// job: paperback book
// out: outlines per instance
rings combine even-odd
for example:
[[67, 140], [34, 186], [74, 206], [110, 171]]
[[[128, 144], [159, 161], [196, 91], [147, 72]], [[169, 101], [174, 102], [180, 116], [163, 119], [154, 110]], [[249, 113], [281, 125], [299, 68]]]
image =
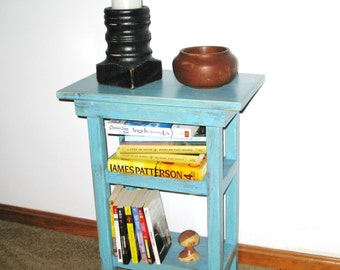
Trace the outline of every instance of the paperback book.
[[116, 242], [117, 244], [116, 237], [116, 236], [114, 224], [114, 205], [117, 201], [119, 198], [120, 192], [125, 188], [121, 185], [116, 185], [110, 196], [109, 200], [110, 214], [111, 228], [112, 236], [112, 240], [113, 246], [114, 256], [117, 256], [117, 247]]
[[143, 237], [143, 229], [141, 223], [143, 218], [139, 212], [140, 208], [142, 211], [144, 201], [144, 197], [147, 192], [147, 189], [139, 189], [141, 190], [137, 190], [137, 195], [132, 203], [131, 207], [132, 211], [133, 218], [136, 237], [136, 241], [138, 245], [138, 247], [142, 262], [148, 263], [148, 256], [147, 251], [146, 244]]
[[146, 223], [144, 211], [142, 206], [140, 207], [138, 207], [138, 213], [140, 221], [141, 228], [143, 239], [143, 243], [144, 243], [147, 260], [147, 261], [149, 264], [153, 264], [155, 260], [153, 252], [152, 247], [151, 241], [147, 225]]
[[156, 264], [161, 264], [165, 257], [172, 243], [170, 232], [166, 218], [161, 197], [159, 190], [148, 190], [143, 209], [150, 236], [154, 255]]
[[138, 193], [138, 190], [128, 190], [127, 198], [124, 202], [124, 207], [123, 205], [124, 210], [126, 226], [128, 243], [129, 243], [129, 247], [131, 255], [131, 262], [134, 264], [138, 264], [140, 260], [140, 252], [135, 232], [135, 224], [132, 211], [132, 204], [134, 200]]
[[206, 142], [206, 130], [205, 126], [200, 126], [192, 138], [182, 138], [162, 137], [157, 137], [143, 136], [135, 135], [127, 136], [125, 137], [125, 141], [134, 142], [138, 142], [157, 141], [161, 142], [164, 141], [176, 141], [195, 142]]
[[117, 258], [118, 262], [122, 262], [123, 263], [123, 247], [121, 239], [121, 235], [119, 218], [119, 214], [118, 207], [124, 199], [125, 198], [125, 194], [127, 191], [126, 189], [122, 189], [120, 193], [119, 192], [119, 197], [115, 200], [112, 207], [113, 209], [114, 225], [115, 237], [117, 253]]
[[165, 123], [148, 122], [144, 121], [122, 120], [115, 120], [113, 119], [105, 122], [105, 126], [107, 134], [112, 135], [133, 135], [157, 137], [182, 138], [191, 139], [199, 128], [199, 126], [185, 125], [181, 125]]
[[119, 230], [121, 244], [122, 260], [123, 264], [127, 264], [130, 262], [131, 258], [131, 254], [129, 242], [128, 237], [128, 233], [126, 220], [126, 216], [124, 208], [125, 204], [126, 206], [126, 201], [129, 197], [124, 195], [124, 196], [123, 200], [119, 202], [117, 209], [118, 212]]

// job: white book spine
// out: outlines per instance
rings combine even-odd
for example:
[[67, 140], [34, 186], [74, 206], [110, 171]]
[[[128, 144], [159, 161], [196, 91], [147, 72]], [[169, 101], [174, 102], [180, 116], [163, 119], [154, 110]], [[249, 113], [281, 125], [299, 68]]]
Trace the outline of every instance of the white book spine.
[[188, 139], [192, 138], [199, 127], [198, 126], [180, 125], [175, 125], [163, 123], [156, 123], [140, 122], [139, 125], [137, 121], [132, 123], [124, 120], [111, 120], [105, 122], [106, 133], [109, 135], [139, 136], [152, 137], [177, 138]]
[[122, 251], [120, 236], [119, 223], [118, 218], [118, 214], [116, 213], [114, 213], [114, 224], [116, 239], [117, 257], [118, 262], [123, 262]]
[[157, 264], [161, 264], [161, 263], [157, 246], [155, 241], [155, 237], [153, 229], [153, 226], [150, 214], [149, 209], [145, 207], [144, 210], [145, 218], [147, 225], [150, 237], [152, 247], [154, 255], [156, 265]]

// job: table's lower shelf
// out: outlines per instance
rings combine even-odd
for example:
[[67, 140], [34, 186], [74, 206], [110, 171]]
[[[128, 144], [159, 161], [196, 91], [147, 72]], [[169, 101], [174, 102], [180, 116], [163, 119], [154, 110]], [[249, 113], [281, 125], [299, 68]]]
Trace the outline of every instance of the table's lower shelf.
[[[173, 242], [171, 247], [166, 257], [161, 265], [151, 264], [153, 265], [145, 264], [147, 263], [131, 264], [126, 265], [117, 262], [116, 267], [119, 267], [125, 269], [141, 270], [154, 269], [179, 270], [183, 270], [187, 269], [194, 270], [204, 270], [208, 269], [208, 258], [207, 254], [208, 246], [208, 237], [201, 237], [199, 245], [195, 248], [200, 254], [200, 259], [195, 262], [191, 262], [187, 263], [179, 261], [177, 258], [178, 254], [183, 250], [183, 247], [178, 244], [178, 233], [171, 233]], [[237, 254], [237, 247], [231, 245], [225, 244], [224, 251], [224, 260], [223, 269], [228, 269], [234, 258]]]

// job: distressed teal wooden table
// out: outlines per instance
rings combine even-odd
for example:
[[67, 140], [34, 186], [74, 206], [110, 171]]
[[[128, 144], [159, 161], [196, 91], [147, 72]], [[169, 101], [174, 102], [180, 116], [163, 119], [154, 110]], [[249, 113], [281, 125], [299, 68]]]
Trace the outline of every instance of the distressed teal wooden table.
[[[224, 269], [237, 269], [239, 171], [239, 121], [240, 115], [264, 82], [264, 76], [255, 74], [240, 74], [229, 84], [216, 89], [206, 90], [199, 90], [187, 87], [179, 83], [175, 78], [172, 71], [163, 71], [163, 79], [138, 88], [134, 90], [98, 84], [94, 74], [58, 91], [56, 96], [61, 100], [74, 101], [76, 114], [87, 118], [92, 168], [96, 213], [102, 269], [113, 269], [120, 267], [131, 269], [164, 269], [168, 270], [185, 269], [217, 270]], [[148, 265], [144, 263], [124, 265], [117, 262], [113, 254], [108, 200], [110, 195], [110, 185], [121, 184], [132, 187], [142, 187], [170, 192], [190, 194], [207, 197], [207, 204], [208, 214], [207, 219], [208, 237], [201, 237], [200, 243], [196, 249], [202, 255], [198, 261], [190, 263], [181, 262], [176, 258], [182, 248], [177, 242], [178, 232], [173, 232], [173, 244], [167, 256], [161, 265]], [[108, 172], [106, 166], [108, 157], [106, 143], [106, 134], [104, 128], [104, 119], [126, 119], [206, 126], [207, 144], [207, 162], [208, 173], [202, 181], [187, 181], [153, 177], [130, 175]]]

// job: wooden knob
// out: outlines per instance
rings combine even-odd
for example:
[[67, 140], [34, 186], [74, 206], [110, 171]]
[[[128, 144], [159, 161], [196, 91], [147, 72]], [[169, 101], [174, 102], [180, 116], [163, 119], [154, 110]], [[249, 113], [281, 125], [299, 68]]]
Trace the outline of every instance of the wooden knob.
[[197, 260], [200, 258], [200, 254], [196, 251], [194, 247], [198, 245], [200, 241], [200, 237], [199, 236], [195, 231], [191, 230], [188, 230], [184, 231], [179, 235], [178, 240], [179, 244], [185, 248], [179, 253], [178, 258], [180, 261], [187, 262], [192, 262]]

